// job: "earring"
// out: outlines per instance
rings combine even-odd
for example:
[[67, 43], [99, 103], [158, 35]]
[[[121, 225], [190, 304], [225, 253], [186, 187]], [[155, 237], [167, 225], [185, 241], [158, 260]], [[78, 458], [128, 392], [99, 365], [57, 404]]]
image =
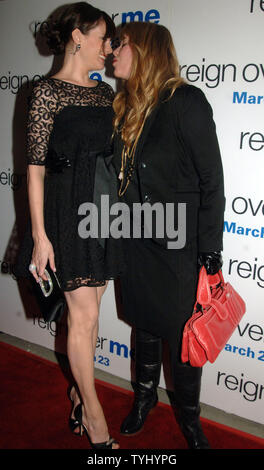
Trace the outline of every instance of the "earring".
[[70, 53], [74, 55], [80, 50], [81, 46], [81, 44], [77, 44], [75, 48], [75, 51], [71, 52]]
[[80, 50], [81, 46], [81, 44], [77, 44], [76, 47], [74, 54], [74, 55]]

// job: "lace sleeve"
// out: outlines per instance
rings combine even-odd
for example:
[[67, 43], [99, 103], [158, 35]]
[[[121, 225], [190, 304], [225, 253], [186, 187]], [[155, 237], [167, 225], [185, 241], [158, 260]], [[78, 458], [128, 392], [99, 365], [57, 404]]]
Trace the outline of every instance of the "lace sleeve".
[[34, 87], [31, 98], [28, 118], [27, 131], [27, 158], [28, 164], [39, 165], [45, 165], [45, 161], [48, 148], [49, 139], [53, 128], [53, 123], [58, 101], [56, 94], [49, 83], [43, 80], [38, 82], [38, 84]]
[[101, 94], [104, 99], [106, 105], [112, 105], [115, 95], [115, 93], [112, 87], [107, 83], [103, 81], [101, 83], [100, 91], [101, 89]]
[[111, 102], [113, 101], [115, 97], [115, 93], [113, 89], [109, 84], [108, 87], [109, 98]]

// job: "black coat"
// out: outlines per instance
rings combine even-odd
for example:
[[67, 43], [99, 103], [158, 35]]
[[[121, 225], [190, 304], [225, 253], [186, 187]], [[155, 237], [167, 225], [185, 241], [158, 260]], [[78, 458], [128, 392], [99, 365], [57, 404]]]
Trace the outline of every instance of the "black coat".
[[[211, 108], [202, 91], [196, 87], [186, 84], [176, 90], [172, 98], [166, 101], [161, 100], [147, 120], [138, 143], [135, 157], [136, 167], [132, 180], [122, 200], [131, 205], [134, 202], [162, 203], [165, 207], [166, 203], [173, 202], [175, 208], [174, 221], [178, 222], [178, 203], [186, 203], [186, 243], [179, 249], [168, 249], [166, 232], [164, 237], [145, 240], [125, 240], [125, 249], [127, 256], [128, 270], [122, 281], [125, 314], [131, 322], [154, 333], [160, 333], [167, 337], [172, 327], [182, 330], [183, 325], [192, 312], [197, 283], [197, 253], [222, 250], [223, 226], [223, 219], [225, 202], [222, 163]], [[120, 170], [122, 143], [117, 137], [115, 143], [114, 164], [118, 175]]]

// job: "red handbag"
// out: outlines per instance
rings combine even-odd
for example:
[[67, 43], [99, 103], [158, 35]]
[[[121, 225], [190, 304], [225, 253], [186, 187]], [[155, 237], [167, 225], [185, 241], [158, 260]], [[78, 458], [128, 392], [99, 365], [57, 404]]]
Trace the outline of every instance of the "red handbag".
[[235, 290], [230, 283], [225, 283], [221, 269], [216, 275], [208, 275], [204, 266], [200, 269], [197, 292], [197, 299], [194, 308], [194, 312], [192, 316], [185, 325], [183, 333], [182, 347], [181, 356], [182, 362], [190, 362], [191, 366], [198, 367], [202, 367], [207, 361], [214, 362], [239, 323], [246, 310], [245, 303], [241, 297]]

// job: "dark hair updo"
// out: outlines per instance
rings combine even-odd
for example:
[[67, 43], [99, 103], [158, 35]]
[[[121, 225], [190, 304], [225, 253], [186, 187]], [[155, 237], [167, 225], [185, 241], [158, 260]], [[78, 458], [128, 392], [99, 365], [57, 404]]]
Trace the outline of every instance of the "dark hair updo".
[[41, 29], [41, 33], [46, 36], [48, 46], [52, 52], [56, 55], [63, 53], [65, 51], [65, 47], [72, 37], [72, 33], [74, 29], [78, 28], [82, 34], [86, 34], [90, 30], [96, 26], [100, 21], [104, 21], [106, 24], [106, 31], [105, 38], [113, 38], [115, 35], [115, 27], [114, 23], [108, 14], [96, 8], [85, 2], [77, 2], [60, 7], [55, 10], [43, 24]]

